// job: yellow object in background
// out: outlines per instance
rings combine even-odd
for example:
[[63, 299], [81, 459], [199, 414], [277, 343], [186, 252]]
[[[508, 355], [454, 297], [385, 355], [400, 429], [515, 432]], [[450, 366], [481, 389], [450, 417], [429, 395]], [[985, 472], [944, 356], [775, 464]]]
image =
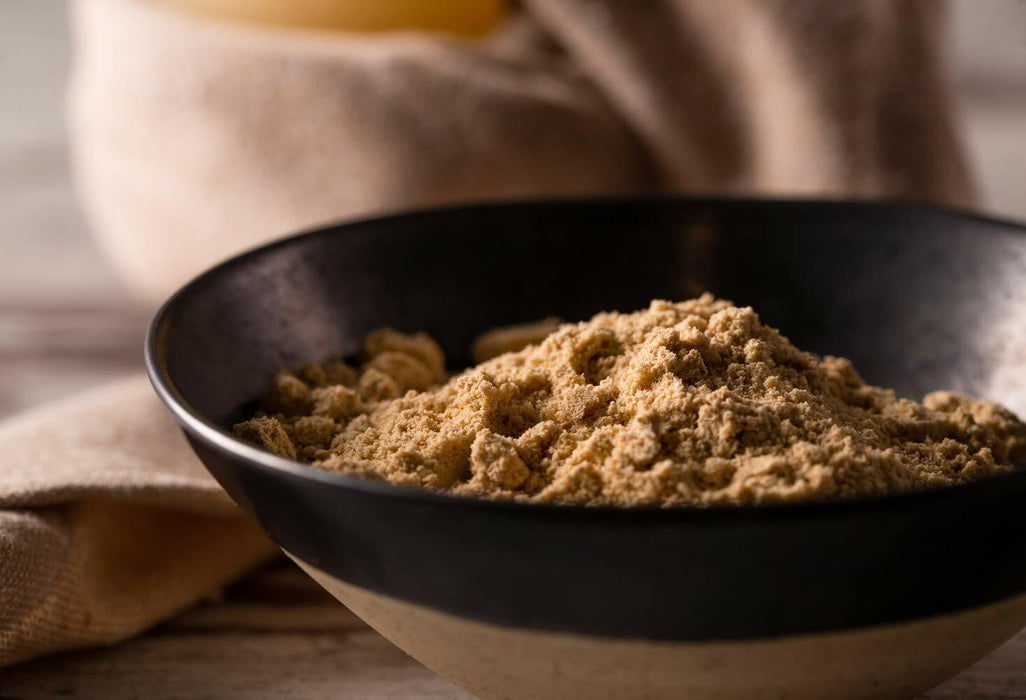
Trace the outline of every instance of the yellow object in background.
[[157, 0], [162, 4], [199, 14], [203, 14], [231, 20], [327, 30], [367, 31], [372, 32], [409, 29], [445, 32], [471, 36], [480, 36], [488, 33], [504, 20], [509, 10], [507, 0]]

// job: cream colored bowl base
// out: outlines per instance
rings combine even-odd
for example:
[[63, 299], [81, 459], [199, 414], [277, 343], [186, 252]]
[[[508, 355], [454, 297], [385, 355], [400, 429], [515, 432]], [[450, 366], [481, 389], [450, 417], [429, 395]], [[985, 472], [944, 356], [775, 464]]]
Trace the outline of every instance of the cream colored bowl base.
[[970, 611], [920, 621], [848, 631], [734, 642], [696, 643], [670, 643], [595, 637], [500, 627], [452, 616], [355, 587], [296, 560], [314, 579], [381, 634], [438, 674], [483, 698], [559, 698], [682, 698], [690, 700], [796, 700], [912, 698], [950, 677], [1001, 644], [1026, 625], [1026, 595]]

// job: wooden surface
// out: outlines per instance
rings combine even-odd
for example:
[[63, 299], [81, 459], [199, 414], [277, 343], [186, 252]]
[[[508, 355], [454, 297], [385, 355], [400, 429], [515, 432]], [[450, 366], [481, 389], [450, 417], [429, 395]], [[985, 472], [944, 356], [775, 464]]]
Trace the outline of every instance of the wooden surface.
[[457, 699], [470, 697], [413, 661], [356, 618], [289, 562], [281, 561], [232, 587], [221, 601], [208, 602], [138, 639], [108, 649], [71, 653], [24, 664], [0, 675], [1, 699], [104, 698], [108, 700], [241, 697], [262, 699], [391, 698]]
[[[138, 308], [129, 302], [89, 239], [73, 199], [67, 169], [60, 100], [68, 60], [62, 3], [51, 0], [5, 0], [0, 25], [0, 105], [19, 105], [18, 110], [0, 109], [0, 206], [4, 227], [0, 235], [0, 417], [140, 369], [142, 332], [151, 309]], [[0, 671], [0, 699], [75, 698], [145, 699], [250, 697], [255, 698], [463, 698], [468, 696], [420, 666], [360, 622], [290, 564], [282, 560], [231, 587], [220, 600], [212, 600], [134, 640], [108, 648], [61, 654]], [[983, 162], [986, 184], [1005, 214], [1026, 215], [1026, 201], [1021, 197], [1026, 148], [1021, 132], [1026, 98], [1002, 93], [1002, 99], [970, 103], [970, 138]], [[1026, 698], [1026, 633], [926, 697], [936, 700]]]

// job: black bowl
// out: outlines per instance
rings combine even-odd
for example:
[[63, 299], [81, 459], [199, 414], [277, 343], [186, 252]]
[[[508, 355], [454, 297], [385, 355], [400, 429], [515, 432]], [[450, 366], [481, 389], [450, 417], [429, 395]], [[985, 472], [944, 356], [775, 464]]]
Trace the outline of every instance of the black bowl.
[[406, 489], [323, 471], [275, 456], [234, 439], [229, 428], [279, 369], [357, 350], [364, 333], [382, 326], [427, 332], [440, 341], [453, 368], [465, 365], [471, 339], [487, 328], [554, 315], [576, 321], [601, 310], [637, 310], [654, 298], [681, 300], [708, 290], [754, 309], [804, 349], [850, 357], [866, 379], [917, 399], [934, 388], [952, 389], [1026, 410], [1026, 229], [1017, 225], [930, 208], [837, 202], [646, 199], [503, 204], [420, 212], [346, 224], [292, 237], [232, 259], [189, 283], [158, 312], [146, 343], [151, 380], [204, 463], [229, 493], [284, 549], [369, 622], [438, 672], [485, 696], [611, 696], [686, 694], [696, 697], [781, 697], [873, 697], [909, 695], [931, 686], [985, 653], [1026, 624], [1026, 473], [1018, 472], [964, 486], [854, 501], [754, 507], [619, 509], [486, 502]]

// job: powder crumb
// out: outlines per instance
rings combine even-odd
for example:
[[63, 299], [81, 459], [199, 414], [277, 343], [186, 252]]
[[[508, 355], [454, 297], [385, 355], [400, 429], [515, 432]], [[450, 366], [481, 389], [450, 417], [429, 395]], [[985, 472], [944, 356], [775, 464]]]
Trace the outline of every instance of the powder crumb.
[[471, 446], [470, 464], [471, 482], [474, 488], [482, 491], [515, 492], [530, 478], [531, 472], [518, 453], [516, 442], [510, 438], [497, 435], [487, 430], [481, 430], [477, 434]]
[[313, 401], [313, 415], [322, 416], [338, 421], [344, 421], [357, 415], [363, 411], [363, 403], [359, 393], [343, 385], [334, 385], [316, 388], [310, 393]]
[[360, 369], [317, 366], [277, 374], [257, 417], [236, 426], [236, 434], [271, 451], [328, 469], [469, 496], [525, 501], [624, 506], [737, 504], [844, 498], [957, 483], [1007, 470], [1026, 461], [1026, 426], [1003, 406], [946, 392], [931, 393], [919, 404], [863, 382], [848, 360], [802, 352], [748, 309], [706, 295], [680, 304], [656, 300], [645, 310], [630, 314], [602, 313], [584, 323], [496, 331], [475, 346], [483, 356], [510, 349], [452, 378], [446, 377], [441, 349], [429, 337], [382, 330], [368, 336]]
[[308, 410], [311, 398], [309, 386], [305, 382], [295, 375], [285, 371], [280, 371], [274, 378], [264, 398], [263, 403], [268, 412], [282, 414], [286, 416], [296, 416], [304, 414]]
[[539, 343], [559, 328], [561, 324], [560, 318], [549, 317], [542, 320], [528, 323], [506, 326], [494, 329], [483, 334], [474, 341], [471, 354], [475, 362], [479, 364], [498, 356], [510, 352], [517, 352], [530, 345]]
[[293, 459], [297, 457], [295, 447], [281, 422], [277, 418], [269, 417], [256, 417], [235, 426], [234, 431], [238, 437], [261, 446], [267, 450], [281, 456]]
[[436, 342], [424, 333], [409, 335], [403, 334], [390, 329], [382, 329], [368, 334], [364, 343], [364, 355], [373, 362], [383, 356], [400, 356], [408, 359], [426, 379], [426, 383], [440, 383], [447, 379], [443, 352]]

